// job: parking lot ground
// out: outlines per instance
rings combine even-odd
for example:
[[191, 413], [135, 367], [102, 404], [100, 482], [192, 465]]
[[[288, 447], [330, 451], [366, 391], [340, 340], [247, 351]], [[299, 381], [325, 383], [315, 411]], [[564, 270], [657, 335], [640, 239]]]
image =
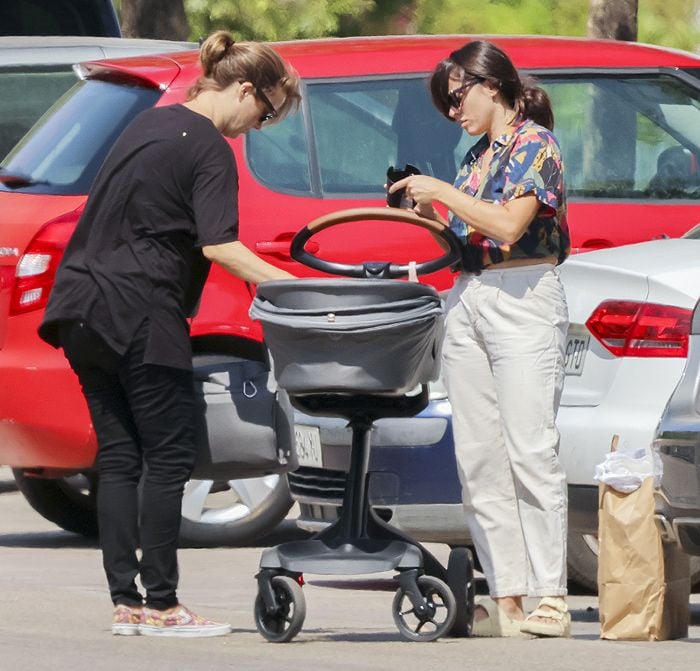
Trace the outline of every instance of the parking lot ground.
[[[652, 643], [612, 642], [599, 640], [597, 601], [592, 595], [572, 594], [569, 601], [573, 616], [573, 637], [568, 640], [518, 639], [441, 639], [433, 643], [404, 642], [392, 621], [391, 608], [394, 588], [389, 574], [369, 576], [306, 576], [307, 619], [300, 634], [289, 644], [269, 644], [256, 631], [252, 614], [257, 585], [254, 579], [262, 548], [185, 549], [180, 551], [181, 580], [180, 595], [182, 601], [209, 618], [232, 622], [232, 635], [207, 639], [162, 639], [112, 636], [109, 629], [111, 613], [96, 543], [59, 530], [35, 514], [0, 472], [0, 669], [10, 671], [115, 671], [130, 667], [158, 671], [243, 669], [247, 671], [278, 670], [383, 670], [417, 668], [445, 671], [472, 669], [497, 671], [519, 669], [640, 671], [665, 667], [674, 671], [697, 670], [700, 646], [700, 595], [694, 594], [691, 601], [692, 624], [689, 639]], [[447, 547], [431, 544], [430, 549], [440, 560], [446, 559]], [[278, 533], [280, 538], [294, 534], [291, 519]]]

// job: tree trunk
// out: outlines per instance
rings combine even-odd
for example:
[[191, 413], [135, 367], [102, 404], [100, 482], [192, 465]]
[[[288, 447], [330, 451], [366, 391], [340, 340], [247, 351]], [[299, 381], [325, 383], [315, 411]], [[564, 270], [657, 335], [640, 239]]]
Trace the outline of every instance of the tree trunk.
[[184, 6], [184, 0], [121, 0], [121, 20], [122, 32], [125, 37], [133, 37], [178, 40], [187, 40], [189, 35], [189, 27]]
[[590, 0], [588, 24], [587, 23], [588, 36], [592, 38], [631, 41], [637, 41], [637, 24], [638, 0]]
[[[589, 94], [583, 103], [586, 107], [582, 132], [583, 142], [583, 161], [585, 180], [592, 190], [601, 192], [632, 189], [634, 185], [634, 172], [636, 144], [636, 132], [635, 111], [627, 105], [609, 95], [599, 86], [591, 84]], [[588, 36], [597, 39], [636, 41], [638, 0], [590, 0], [588, 26]]]

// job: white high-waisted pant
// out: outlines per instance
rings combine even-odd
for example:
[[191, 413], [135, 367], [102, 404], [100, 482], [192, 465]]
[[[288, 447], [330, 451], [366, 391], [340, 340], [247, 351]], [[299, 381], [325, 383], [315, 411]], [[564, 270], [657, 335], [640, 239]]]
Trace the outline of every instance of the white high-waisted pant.
[[567, 504], [565, 476], [558, 459], [559, 434], [555, 424], [564, 378], [564, 346], [568, 320], [566, 301], [557, 269], [548, 264], [482, 271], [481, 275], [461, 274], [447, 297], [443, 371], [451, 404], [456, 457], [468, 524], [492, 597], [517, 596], [554, 596], [566, 594], [566, 538]]

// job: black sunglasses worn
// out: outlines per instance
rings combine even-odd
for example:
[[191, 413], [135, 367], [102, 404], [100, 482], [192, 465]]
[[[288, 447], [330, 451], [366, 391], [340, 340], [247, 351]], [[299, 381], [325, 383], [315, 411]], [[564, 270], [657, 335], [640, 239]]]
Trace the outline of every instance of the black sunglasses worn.
[[479, 77], [473, 77], [464, 83], [448, 92], [447, 97], [450, 107], [459, 110], [463, 100], [470, 88], [484, 80]]
[[263, 124], [270, 121], [278, 116], [278, 112], [274, 107], [272, 103], [266, 95], [261, 88], [256, 87], [256, 95], [263, 103], [267, 108], [268, 112], [264, 114], [259, 118], [259, 122]]

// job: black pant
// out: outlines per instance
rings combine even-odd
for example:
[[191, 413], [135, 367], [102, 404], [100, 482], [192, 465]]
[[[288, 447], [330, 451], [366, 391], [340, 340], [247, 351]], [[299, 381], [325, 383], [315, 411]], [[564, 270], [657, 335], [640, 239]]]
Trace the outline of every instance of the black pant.
[[[88, 404], [98, 443], [98, 476], [97, 503], [99, 532], [104, 564], [113, 604], [141, 605], [142, 599], [134, 580], [138, 574], [146, 593], [146, 605], [163, 610], [178, 603], [176, 592], [178, 580], [177, 545], [180, 526], [183, 488], [191, 473], [195, 458], [195, 446], [193, 430], [194, 396], [192, 371], [142, 363], [148, 333], [147, 322], [141, 326], [129, 350], [121, 357], [105, 344], [99, 336], [82, 322], [72, 322], [61, 328], [61, 340], [66, 356], [79, 379]], [[136, 491], [144, 472], [141, 505]], [[139, 543], [142, 551], [140, 562], [136, 553]]]

